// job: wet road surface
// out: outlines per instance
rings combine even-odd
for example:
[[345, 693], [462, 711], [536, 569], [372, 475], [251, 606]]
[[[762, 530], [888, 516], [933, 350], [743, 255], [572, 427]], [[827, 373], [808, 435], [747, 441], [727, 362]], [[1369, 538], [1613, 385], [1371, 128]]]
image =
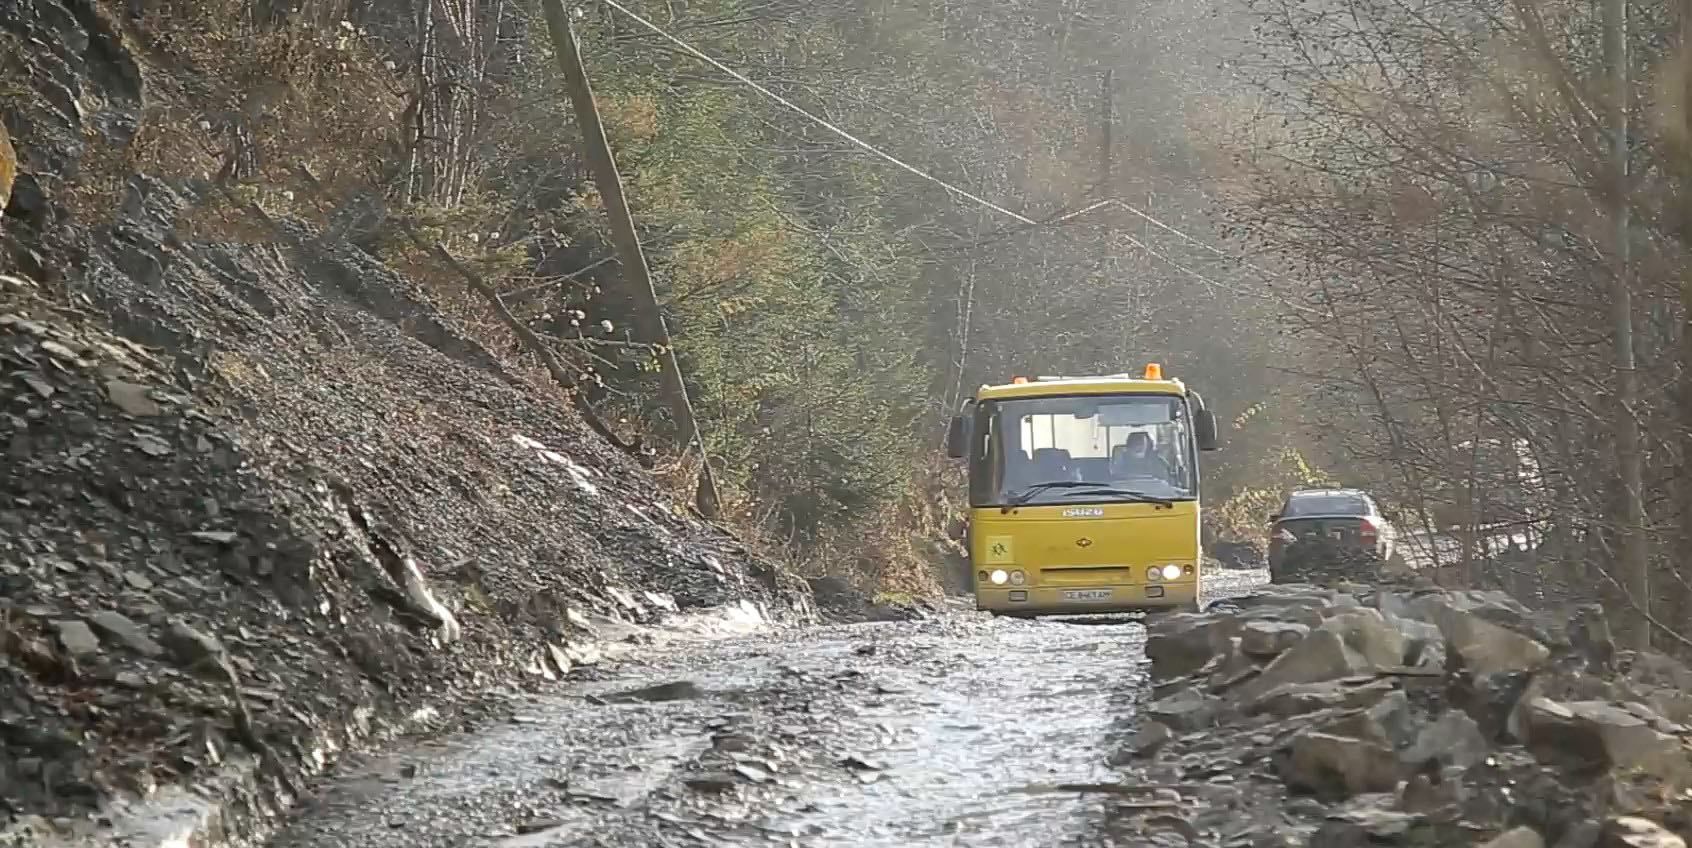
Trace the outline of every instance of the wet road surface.
[[[1108, 761], [1128, 731], [1146, 682], [1142, 626], [1131, 620], [1072, 622], [995, 619], [962, 610], [928, 621], [843, 626], [769, 635], [684, 640], [604, 671], [600, 680], [571, 685], [566, 694], [521, 702], [511, 722], [466, 735], [412, 746], [344, 770], [270, 843], [275, 848], [318, 846], [495, 846], [499, 847], [744, 845], [899, 846], [1144, 845], [1145, 840], [1109, 833], [1120, 796], [1078, 793], [1073, 785], [1116, 780]], [[1261, 575], [1226, 572], [1207, 593], [1233, 594]]]

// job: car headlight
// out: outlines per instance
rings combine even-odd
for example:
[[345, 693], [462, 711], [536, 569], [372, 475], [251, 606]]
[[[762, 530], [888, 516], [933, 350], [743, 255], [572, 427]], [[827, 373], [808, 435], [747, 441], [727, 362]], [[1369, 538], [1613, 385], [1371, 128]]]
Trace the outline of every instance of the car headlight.
[[991, 572], [990, 577], [991, 582], [996, 585], [1003, 585], [1008, 581], [1009, 577], [1008, 573], [1002, 569], [997, 569]]
[[1173, 580], [1178, 579], [1181, 574], [1180, 566], [1173, 564], [1162, 565], [1161, 573], [1164, 580]]

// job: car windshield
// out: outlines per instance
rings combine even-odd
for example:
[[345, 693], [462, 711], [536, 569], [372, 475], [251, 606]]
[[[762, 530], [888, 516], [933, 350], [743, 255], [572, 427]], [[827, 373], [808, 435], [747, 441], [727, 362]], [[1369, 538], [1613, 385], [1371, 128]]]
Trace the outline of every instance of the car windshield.
[[1096, 503], [1193, 499], [1196, 495], [1195, 453], [1188, 411], [1184, 398], [1168, 395], [1111, 395], [1032, 398], [984, 402], [978, 407], [972, 456], [971, 499], [976, 506], [1015, 504]]
[[1283, 513], [1283, 518], [1293, 518], [1305, 516], [1338, 515], [1367, 515], [1369, 511], [1366, 501], [1360, 495], [1344, 493], [1324, 493], [1322, 494], [1298, 494], [1289, 498]]

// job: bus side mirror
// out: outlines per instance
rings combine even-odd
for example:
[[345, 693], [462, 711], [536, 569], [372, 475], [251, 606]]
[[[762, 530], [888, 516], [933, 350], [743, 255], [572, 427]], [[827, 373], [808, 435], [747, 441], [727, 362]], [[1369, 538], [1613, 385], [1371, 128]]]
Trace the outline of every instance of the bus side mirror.
[[956, 415], [951, 418], [946, 441], [946, 449], [948, 457], [955, 459], [967, 458], [969, 452], [970, 426], [969, 420], [964, 415]]
[[1196, 439], [1198, 447], [1201, 451], [1213, 451], [1218, 450], [1216, 421], [1213, 413], [1207, 409], [1202, 409], [1197, 411], [1195, 418]]

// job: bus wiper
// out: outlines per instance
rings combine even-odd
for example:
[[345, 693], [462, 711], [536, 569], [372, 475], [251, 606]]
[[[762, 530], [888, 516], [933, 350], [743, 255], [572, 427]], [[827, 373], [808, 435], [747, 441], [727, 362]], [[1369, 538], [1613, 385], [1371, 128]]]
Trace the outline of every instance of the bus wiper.
[[1001, 513], [1008, 513], [1011, 509], [1026, 505], [1040, 492], [1054, 489], [1095, 488], [1112, 495], [1122, 497], [1134, 502], [1150, 503], [1165, 507], [1173, 507], [1173, 501], [1137, 491], [1113, 487], [1107, 484], [1093, 481], [1048, 481], [1031, 485], [1010, 498], [1001, 508]]

